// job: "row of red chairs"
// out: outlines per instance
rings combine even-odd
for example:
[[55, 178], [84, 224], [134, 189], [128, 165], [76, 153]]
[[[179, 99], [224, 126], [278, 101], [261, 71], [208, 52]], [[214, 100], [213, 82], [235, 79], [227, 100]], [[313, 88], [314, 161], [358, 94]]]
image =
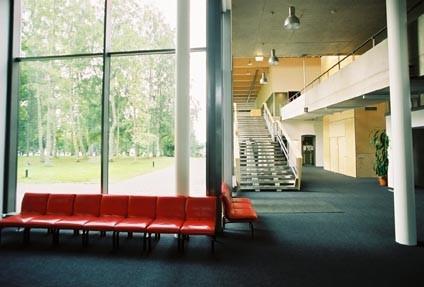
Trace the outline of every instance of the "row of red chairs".
[[226, 184], [222, 182], [221, 189], [221, 199], [223, 203], [224, 210], [223, 219], [223, 229], [225, 229], [226, 223], [241, 223], [245, 222], [249, 224], [250, 229], [252, 238], [254, 237], [254, 229], [253, 222], [256, 222], [258, 218], [257, 214], [250, 199], [248, 198], [232, 197], [230, 187]]
[[29, 241], [30, 229], [35, 228], [46, 228], [52, 232], [55, 245], [59, 242], [59, 230], [68, 229], [76, 231], [82, 230], [82, 240], [83, 246], [87, 246], [90, 231], [113, 232], [113, 247], [117, 249], [119, 242], [119, 232], [137, 233], [143, 233], [143, 250], [146, 250], [146, 240], [148, 236], [149, 250], [151, 249], [151, 235], [155, 234], [158, 239], [161, 234], [178, 234], [178, 249], [184, 249], [184, 239], [191, 235], [205, 235], [211, 237], [211, 246], [213, 252], [215, 239], [216, 209], [217, 202], [215, 197], [205, 197], [201, 198], [176, 196], [176, 197], [137, 196], [117, 195], [85, 194], [56, 194], [26, 193], [23, 198], [20, 214], [0, 219], [0, 235], [1, 228], [10, 227], [24, 228], [24, 241]]

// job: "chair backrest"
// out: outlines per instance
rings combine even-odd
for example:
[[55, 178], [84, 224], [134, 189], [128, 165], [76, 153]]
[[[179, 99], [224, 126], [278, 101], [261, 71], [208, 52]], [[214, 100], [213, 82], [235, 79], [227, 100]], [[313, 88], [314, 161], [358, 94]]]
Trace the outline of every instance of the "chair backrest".
[[201, 197], [203, 198], [188, 197], [186, 203], [186, 219], [201, 219], [216, 220], [216, 197]]
[[100, 210], [100, 216], [110, 216], [125, 217], [127, 216], [128, 208], [128, 196], [120, 195], [102, 195]]
[[158, 197], [157, 200], [156, 214], [156, 218], [172, 218], [185, 220], [185, 207], [186, 197], [185, 197], [179, 196], [181, 197]]
[[155, 196], [129, 196], [128, 205], [128, 217], [142, 217], [154, 219], [155, 218], [156, 210], [156, 205], [157, 197]]
[[221, 194], [221, 200], [223, 204], [223, 210], [224, 214], [228, 219], [228, 217], [231, 212], [232, 206], [232, 202], [228, 200], [228, 198], [223, 194]]
[[77, 194], [75, 198], [74, 205], [74, 215], [84, 215], [99, 216], [100, 212], [100, 203], [102, 198], [102, 194]]
[[47, 204], [47, 210], [46, 214], [53, 215], [72, 215], [75, 196], [75, 194], [50, 194]]
[[221, 197], [224, 202], [224, 204], [228, 204], [231, 205], [232, 201], [231, 191], [229, 187], [226, 183], [222, 182], [221, 187]]
[[21, 213], [27, 215], [43, 215], [46, 213], [47, 209], [47, 204], [49, 196], [49, 194], [45, 193], [25, 193], [22, 202], [21, 209]]

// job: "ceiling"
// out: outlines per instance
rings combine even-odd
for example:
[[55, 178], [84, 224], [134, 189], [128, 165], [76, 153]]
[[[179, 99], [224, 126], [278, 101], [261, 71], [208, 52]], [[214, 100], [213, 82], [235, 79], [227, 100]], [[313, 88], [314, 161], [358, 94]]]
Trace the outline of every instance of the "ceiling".
[[266, 58], [260, 62], [256, 62], [254, 58], [233, 58], [232, 77], [233, 82], [232, 86], [233, 92], [234, 102], [239, 102], [254, 101], [261, 86], [259, 83], [259, 80], [263, 71], [268, 75], [268, 69], [269, 71], [268, 62], [268, 58]]
[[[349, 53], [381, 29], [386, 26], [386, 15], [385, 0], [275, 0], [232, 0], [233, 57], [251, 57], [257, 54], [269, 56], [269, 52], [272, 48], [276, 49], [277, 56], [294, 57], [309, 55], [313, 56], [345, 54]], [[296, 15], [300, 18], [301, 26], [298, 31], [287, 31], [281, 26], [288, 13], [288, 7], [291, 5], [296, 7]], [[408, 7], [414, 5], [418, 0], [408, 0]]]

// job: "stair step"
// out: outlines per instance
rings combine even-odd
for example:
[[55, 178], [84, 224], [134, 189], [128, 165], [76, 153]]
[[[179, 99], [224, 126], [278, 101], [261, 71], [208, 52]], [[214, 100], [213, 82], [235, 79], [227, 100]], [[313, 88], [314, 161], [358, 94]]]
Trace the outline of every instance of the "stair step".
[[259, 191], [263, 190], [270, 191], [277, 191], [290, 190], [294, 190], [296, 189], [294, 183], [293, 185], [285, 186], [261, 186], [259, 187], [243, 186], [244, 187], [240, 186], [239, 189], [240, 191], [245, 192]]

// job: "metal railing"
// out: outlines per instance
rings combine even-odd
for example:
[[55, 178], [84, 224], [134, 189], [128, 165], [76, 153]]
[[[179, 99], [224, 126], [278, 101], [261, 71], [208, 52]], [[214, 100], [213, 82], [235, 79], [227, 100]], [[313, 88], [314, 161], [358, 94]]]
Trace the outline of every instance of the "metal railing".
[[283, 127], [282, 123], [274, 119], [267, 106], [265, 102], [263, 105], [263, 115], [269, 132], [273, 140], [277, 140], [283, 153], [287, 159], [289, 167], [290, 167], [294, 175], [296, 180], [295, 187], [300, 190], [301, 179], [302, 173], [302, 156], [296, 150], [294, 141], [292, 141]]
[[[371, 47], [363, 52], [365, 52], [369, 50], [374, 47], [377, 43], [377, 38], [381, 36], [385, 32], [387, 31], [387, 26], [381, 29], [365, 41], [359, 46], [336, 63], [309, 83], [301, 90], [289, 98], [289, 102], [293, 101], [308, 89], [318, 82], [319, 84], [326, 75], [329, 79], [330, 73], [336, 66], [340, 71], [341, 67], [341, 63], [347, 59], [352, 56], [352, 61], [355, 60], [353, 56], [357, 55], [357, 52], [371, 43]], [[423, 1], [418, 1], [406, 11], [409, 16], [411, 12], [416, 11], [421, 11], [418, 8], [423, 5]], [[384, 39], [388, 36], [386, 36], [382, 39]]]
[[355, 61], [355, 55], [358, 55], [358, 51], [359, 51], [371, 43], [370, 47], [363, 52], [365, 52], [369, 50], [374, 47], [377, 43], [376, 39], [387, 30], [386, 26], [372, 36], [351, 52], [343, 57], [343, 58], [329, 68], [309, 83], [302, 89], [288, 98], [289, 102], [293, 101], [295, 99], [311, 88], [317, 83], [321, 83], [323, 79], [328, 79], [330, 76], [330, 72], [332, 72], [336, 67], [338, 72], [341, 68], [341, 64], [345, 61], [350, 57], [352, 57], [352, 61]]

